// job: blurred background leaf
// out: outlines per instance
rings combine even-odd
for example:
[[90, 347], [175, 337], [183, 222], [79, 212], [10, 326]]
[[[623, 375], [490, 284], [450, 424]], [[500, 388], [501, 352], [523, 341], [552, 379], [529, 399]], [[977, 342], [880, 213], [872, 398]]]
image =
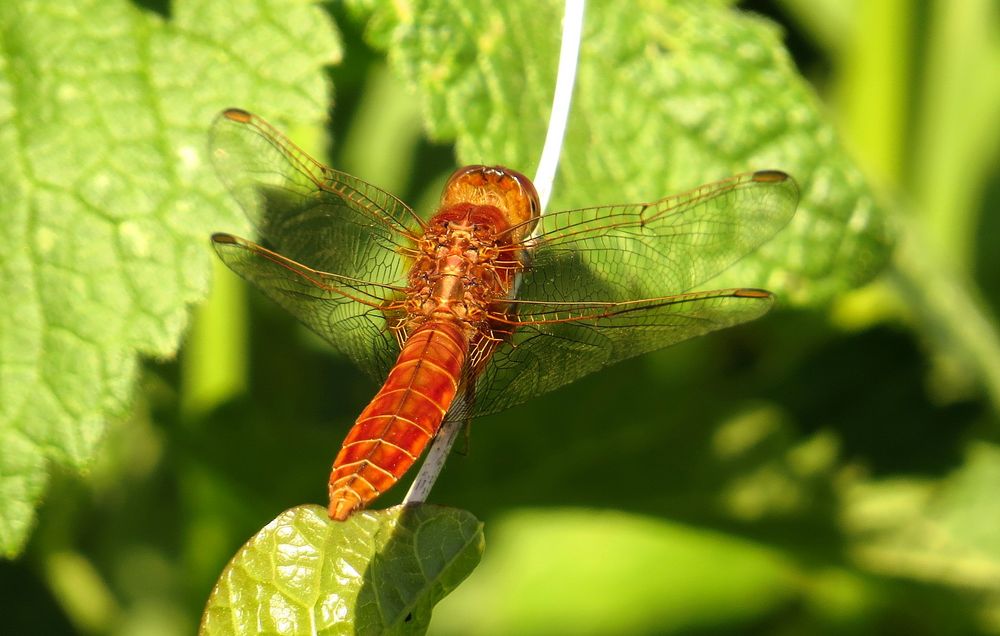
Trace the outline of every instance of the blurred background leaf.
[[[606, 117], [569, 123], [572, 151], [557, 178], [554, 207], [656, 197], [740, 170], [771, 166], [792, 172], [812, 194], [789, 238], [738, 272], [784, 291], [785, 307], [754, 323], [629, 362], [506, 413], [474, 422], [469, 453], [451, 458], [432, 500], [471, 510], [484, 522], [488, 546], [481, 567], [435, 610], [432, 633], [550, 633], [560, 623], [578, 633], [788, 633], [919, 634], [1000, 632], [996, 505], [998, 364], [995, 311], [1000, 305], [1000, 256], [991, 243], [1000, 230], [998, 152], [1000, 22], [994, 2], [942, 3], [757, 0], [743, 3], [657, 3], [617, 45], [628, 12], [589, 6], [585, 47], [621, 56], [595, 60], [588, 90], [581, 75], [578, 102], [621, 116], [621, 131], [607, 126]], [[330, 461], [344, 434], [375, 389], [339, 357], [254, 293], [241, 323], [241, 289], [225, 271], [198, 316], [180, 362], [146, 363], [128, 419], [114, 420], [85, 479], [58, 468], [29, 548], [21, 560], [0, 565], [6, 628], [13, 633], [190, 633], [224, 564], [261, 525], [294, 503], [322, 500]], [[337, 91], [330, 163], [389, 189], [429, 213], [455, 160], [452, 139], [462, 160], [510, 162], [531, 173], [550, 96], [538, 92], [552, 72], [560, 9], [542, 4], [528, 21], [507, 4], [494, 9], [440, 2], [383, 4], [375, 0], [328, 7], [343, 35], [344, 63], [329, 72]], [[213, 110], [240, 105], [269, 117], [312, 151], [323, 151], [323, 134], [294, 124], [316, 120], [324, 95], [306, 114], [284, 114], [271, 90], [244, 78], [268, 57], [256, 22], [246, 8], [229, 12], [231, 35], [262, 57], [174, 96], [190, 107], [231, 79], [250, 91], [183, 119], [198, 152]], [[655, 108], [635, 116], [627, 110], [648, 90], [665, 90], [707, 61], [719, 72], [706, 76], [705, 94], [649, 95]], [[180, 1], [133, 11], [165, 29], [182, 15]], [[747, 59], [718, 53], [734, 29], [756, 42]], [[875, 273], [893, 235], [899, 239], [886, 275], [858, 291], [845, 291]], [[274, 79], [305, 78], [316, 66], [274, 60]], [[6, 364], [11, 347], [9, 311], [0, 318], [0, 349]], [[245, 230], [231, 206], [213, 229]], [[775, 110], [756, 86], [769, 77], [778, 82]], [[0, 74], [10, 85], [15, 47], [4, 46]], [[4, 462], [31, 461], [14, 443], [1, 446]], [[0, 100], [5, 123], [19, 113], [7, 87]], [[28, 195], [5, 181], [0, 195], [6, 203]], [[202, 166], [192, 188], [218, 188]], [[208, 262], [203, 239], [188, 238], [199, 251], [190, 261]], [[7, 365], [0, 391], [25, 401], [8, 380]], [[754, 59], [766, 70], [742, 81]], [[431, 142], [418, 134], [421, 120], [431, 125]], [[620, 149], [651, 144], [630, 158]], [[20, 182], [17, 163], [2, 177]], [[223, 209], [220, 197], [197, 209]], [[737, 123], [767, 134], [745, 135]], [[25, 293], [5, 286], [5, 299]]]

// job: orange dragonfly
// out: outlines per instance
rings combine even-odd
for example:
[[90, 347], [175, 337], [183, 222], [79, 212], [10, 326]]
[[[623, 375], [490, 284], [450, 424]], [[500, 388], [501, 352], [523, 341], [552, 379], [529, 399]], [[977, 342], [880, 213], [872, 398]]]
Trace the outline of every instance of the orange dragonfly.
[[799, 198], [791, 177], [779, 171], [750, 172], [650, 203], [607, 206], [540, 214], [537, 193], [528, 178], [506, 167], [468, 166], [455, 171], [445, 187], [438, 212], [427, 222], [394, 196], [359, 179], [317, 163], [260, 117], [234, 108], [220, 114], [212, 129], [212, 157], [218, 173], [269, 247], [227, 234], [212, 235], [215, 248], [222, 260], [349, 358], [383, 386], [355, 422], [334, 462], [329, 484], [330, 517], [342, 521], [397, 483], [434, 437], [445, 418], [467, 418], [500, 411], [622, 360], [759, 317], [773, 305], [773, 295], [766, 290], [745, 288], [692, 291], [770, 239], [791, 220]]

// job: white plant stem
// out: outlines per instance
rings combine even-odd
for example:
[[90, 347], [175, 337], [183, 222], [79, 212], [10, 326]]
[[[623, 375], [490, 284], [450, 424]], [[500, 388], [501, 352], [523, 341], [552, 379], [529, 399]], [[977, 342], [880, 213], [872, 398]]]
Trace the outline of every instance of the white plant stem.
[[585, 0], [566, 0], [563, 22], [563, 30], [555, 90], [548, 128], [539, 163], [534, 180], [534, 184], [539, 196], [541, 213], [544, 214], [549, 201], [565, 135], [578, 64], [584, 13]]
[[[546, 210], [559, 160], [568, 118], [578, 63], [583, 21], [585, 0], [566, 0], [562, 28], [562, 38], [556, 84], [547, 133], [534, 182], [539, 197], [542, 214]], [[442, 469], [456, 439], [465, 422], [462, 418], [446, 417], [421, 467], [403, 501], [404, 505], [425, 501]], [[452, 412], [462, 411], [463, 399], [461, 395], [452, 406]]]

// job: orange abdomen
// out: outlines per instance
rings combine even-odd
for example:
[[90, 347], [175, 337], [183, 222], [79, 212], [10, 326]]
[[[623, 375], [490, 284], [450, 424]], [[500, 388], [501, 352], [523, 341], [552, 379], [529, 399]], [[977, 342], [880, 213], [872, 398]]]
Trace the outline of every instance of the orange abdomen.
[[363, 507], [397, 482], [412, 465], [438, 430], [457, 392], [461, 373], [466, 359], [468, 343], [460, 325], [450, 321], [431, 321], [417, 328], [406, 341], [395, 364], [383, 386], [361, 414], [348, 434], [334, 463], [329, 483], [330, 517], [337, 520], [345, 520], [353, 510]]

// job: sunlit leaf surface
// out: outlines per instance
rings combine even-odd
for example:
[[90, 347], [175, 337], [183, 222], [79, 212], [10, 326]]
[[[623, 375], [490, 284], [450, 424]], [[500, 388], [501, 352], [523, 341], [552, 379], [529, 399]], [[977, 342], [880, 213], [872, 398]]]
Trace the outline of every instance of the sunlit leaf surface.
[[426, 629], [434, 605], [466, 577], [478, 563], [483, 549], [482, 524], [466, 512], [426, 505], [356, 513], [346, 522], [331, 521], [322, 507], [305, 506], [289, 509], [265, 527], [240, 550], [222, 574], [207, 604], [200, 633], [207, 635], [252, 634], [295, 634], [420, 633]]
[[46, 482], [46, 463], [53, 462], [75, 469], [88, 466], [105, 430], [105, 419], [123, 414], [132, 392], [138, 354], [171, 356], [187, 319], [188, 305], [205, 296], [209, 270], [207, 238], [212, 230], [243, 225], [205, 160], [206, 132], [213, 114], [235, 102], [295, 121], [319, 121], [328, 106], [328, 87], [320, 69], [339, 58], [339, 44], [328, 18], [313, 4], [293, 1], [207, 2], [180, 0], [169, 3], [169, 17], [154, 13], [124, 0], [74, 0], [70, 2], [17, 0], [0, 2], [0, 180], [0, 296], [6, 304], [0, 322], [0, 552], [11, 556], [22, 547]]
[[[720, 4], [692, 0], [648, 1], [624, 4], [595, 2], [587, 5], [578, 80], [550, 208], [555, 210], [596, 204], [651, 200], [746, 170], [781, 169], [796, 178], [803, 190], [798, 212], [790, 227], [772, 242], [709, 283], [711, 287], [756, 286], [771, 289], [787, 302], [814, 303], [863, 283], [880, 271], [891, 246], [883, 212], [876, 204], [861, 173], [843, 149], [813, 93], [789, 59], [780, 32], [765, 20]], [[457, 141], [459, 160], [469, 163], [502, 163], [531, 175], [538, 161], [553, 93], [562, 9], [562, 2], [496, 4], [485, 0], [433, 0], [429, 2], [353, 3], [358, 10], [371, 3], [377, 6], [368, 34], [373, 44], [386, 49], [391, 62], [421, 99], [427, 126], [437, 138]]]

